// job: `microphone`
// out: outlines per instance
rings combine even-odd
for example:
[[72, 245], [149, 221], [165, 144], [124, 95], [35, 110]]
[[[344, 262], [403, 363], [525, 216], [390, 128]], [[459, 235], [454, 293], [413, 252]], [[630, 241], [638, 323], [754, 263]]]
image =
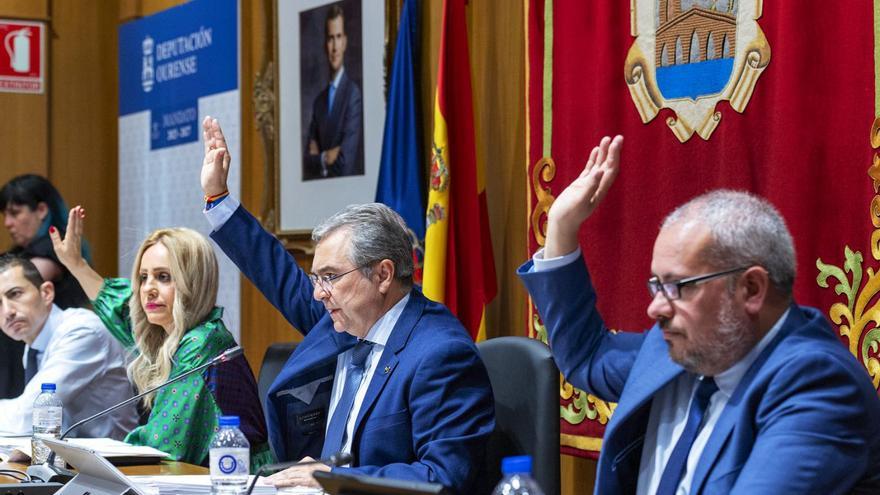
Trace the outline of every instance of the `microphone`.
[[[84, 424], [92, 421], [146, 396], [186, 377], [201, 371], [211, 366], [227, 362], [243, 354], [242, 346], [235, 346], [203, 364], [176, 376], [155, 387], [123, 401], [75, 423], [64, 430], [58, 439], [63, 440], [73, 430]], [[74, 477], [75, 473], [66, 469], [54, 466], [56, 454], [53, 450], [48, 457], [46, 462], [40, 465], [32, 465], [27, 468], [27, 474], [34, 478], [48, 482], [53, 481], [65, 483]]]
[[275, 472], [296, 466], [304, 466], [320, 464], [324, 464], [333, 467], [349, 464], [353, 461], [353, 457], [350, 453], [344, 452], [338, 452], [326, 458], [317, 460], [301, 462], [294, 461], [281, 463], [268, 464], [263, 466], [256, 472], [250, 485], [244, 495], [251, 495], [259, 477], [270, 472]]

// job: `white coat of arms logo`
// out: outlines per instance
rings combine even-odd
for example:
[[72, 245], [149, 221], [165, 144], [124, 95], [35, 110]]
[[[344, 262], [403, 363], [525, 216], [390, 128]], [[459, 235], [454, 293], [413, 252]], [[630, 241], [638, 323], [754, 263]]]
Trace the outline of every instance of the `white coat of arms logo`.
[[744, 111], [752, 95], [758, 79], [771, 60], [769, 45], [757, 21], [761, 17], [763, 0], [632, 0], [631, 9], [632, 35], [636, 38], [628, 53], [625, 65], [625, 77], [633, 100], [644, 123], [649, 123], [663, 107], [672, 110], [676, 115], [667, 118], [666, 123], [681, 142], [688, 141], [694, 132], [707, 141], [721, 120], [721, 112], [716, 109], [717, 103], [727, 100], [732, 108], [740, 113]]

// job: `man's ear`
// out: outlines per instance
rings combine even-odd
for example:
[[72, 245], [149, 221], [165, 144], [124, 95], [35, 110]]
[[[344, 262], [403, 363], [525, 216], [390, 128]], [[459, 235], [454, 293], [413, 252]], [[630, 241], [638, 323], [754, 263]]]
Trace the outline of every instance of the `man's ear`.
[[39, 290], [41, 298], [46, 306], [49, 307], [53, 304], [55, 295], [55, 290], [53, 282], [49, 281], [45, 281], [40, 285]]
[[384, 259], [377, 263], [377, 264], [373, 270], [374, 274], [378, 276], [379, 280], [379, 292], [384, 295], [387, 294], [390, 289], [395, 277], [395, 265], [390, 259]]
[[744, 306], [747, 313], [751, 315], [757, 315], [767, 302], [768, 293], [770, 286], [769, 274], [765, 268], [758, 266], [754, 266], [747, 269], [740, 278], [737, 285], [741, 288], [744, 299]]

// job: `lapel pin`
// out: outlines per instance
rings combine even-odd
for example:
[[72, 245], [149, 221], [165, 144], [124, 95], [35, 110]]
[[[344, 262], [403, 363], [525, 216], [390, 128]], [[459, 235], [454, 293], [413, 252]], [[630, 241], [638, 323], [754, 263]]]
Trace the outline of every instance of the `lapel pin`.
[[385, 366], [384, 370], [384, 374], [388, 374], [391, 370], [391, 367], [389, 366]]

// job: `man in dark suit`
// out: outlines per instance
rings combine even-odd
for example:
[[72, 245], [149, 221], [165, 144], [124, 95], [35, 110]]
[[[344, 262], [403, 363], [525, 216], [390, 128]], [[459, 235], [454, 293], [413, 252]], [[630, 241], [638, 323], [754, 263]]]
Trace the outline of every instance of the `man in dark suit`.
[[880, 402], [866, 371], [843, 346], [820, 311], [795, 304], [791, 295], [796, 271], [793, 241], [780, 214], [767, 201], [742, 191], [716, 190], [695, 198], [668, 215], [655, 241], [648, 287], [652, 298], [646, 312], [657, 323], [645, 333], [609, 332], [597, 310], [596, 298], [578, 243], [578, 229], [603, 199], [616, 175], [622, 138], [606, 139], [593, 151], [583, 173], [557, 197], [549, 213], [545, 248], [519, 269], [520, 274], [546, 324], [554, 358], [569, 382], [607, 401], [619, 402], [605, 432], [597, 470], [596, 493], [677, 494], [880, 493]]
[[344, 27], [344, 13], [340, 5], [332, 5], [328, 11], [325, 24], [325, 46], [331, 80], [314, 101], [309, 129], [307, 146], [304, 151], [303, 180], [342, 176], [359, 175], [364, 174], [363, 157], [363, 129], [362, 116], [363, 112], [361, 92], [355, 83], [346, 74], [344, 66], [344, 57], [347, 45], [347, 38]]
[[[326, 220], [312, 231], [316, 246], [310, 274], [305, 273], [280, 243], [225, 191], [229, 160], [225, 139], [216, 120], [207, 117], [203, 123], [206, 151], [201, 180], [206, 197], [206, 214], [214, 229], [211, 236], [240, 269], [304, 337], [269, 390], [266, 407], [270, 441], [280, 461], [325, 458], [339, 451], [351, 453], [354, 462], [343, 470], [359, 474], [440, 483], [461, 494], [473, 493], [475, 478], [480, 469], [488, 437], [494, 429], [494, 404], [487, 372], [467, 331], [446, 307], [429, 300], [413, 285], [411, 247], [404, 220], [384, 204], [351, 206]], [[278, 485], [314, 484], [311, 473], [328, 465], [295, 466], [268, 479]]]

